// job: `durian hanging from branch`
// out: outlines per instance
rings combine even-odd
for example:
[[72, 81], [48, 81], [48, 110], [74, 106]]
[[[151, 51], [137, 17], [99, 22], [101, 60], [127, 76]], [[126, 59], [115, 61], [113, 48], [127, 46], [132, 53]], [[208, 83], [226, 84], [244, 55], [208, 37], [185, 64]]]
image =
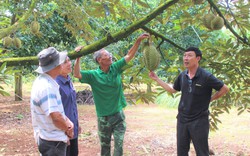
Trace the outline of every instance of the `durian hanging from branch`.
[[30, 27], [31, 32], [35, 35], [39, 34], [40, 29], [40, 25], [36, 18], [36, 13], [34, 13], [34, 18], [35, 20], [31, 22]]
[[22, 43], [20, 39], [16, 37], [12, 40], [13, 45], [17, 48], [21, 48], [22, 47]]
[[37, 34], [39, 33], [40, 27], [40, 26], [39, 22], [35, 21], [32, 21], [31, 25], [30, 26], [31, 32], [36, 35]]
[[212, 30], [211, 25], [211, 21], [214, 19], [215, 15], [211, 13], [207, 14], [206, 13], [203, 17], [203, 23], [205, 27], [211, 30]]
[[11, 46], [12, 44], [12, 38], [9, 36], [5, 37], [3, 39], [3, 46], [7, 48]]
[[5, 37], [3, 39], [3, 45], [5, 48], [9, 48], [13, 46], [17, 48], [17, 49], [22, 47], [22, 43], [20, 39], [16, 37], [12, 38], [9, 36]]
[[157, 69], [159, 65], [161, 57], [159, 53], [154, 45], [154, 43], [152, 41], [152, 37], [150, 37], [147, 41], [143, 43], [142, 48], [143, 54], [143, 58], [145, 66], [149, 71], [153, 71]]
[[216, 16], [211, 22], [211, 28], [214, 30], [219, 30], [224, 26], [224, 22], [223, 18], [219, 17], [221, 16]]
[[203, 23], [205, 27], [211, 30], [219, 30], [224, 26], [224, 22], [223, 18], [222, 18], [219, 16], [215, 16], [214, 14], [210, 13], [203, 16]]

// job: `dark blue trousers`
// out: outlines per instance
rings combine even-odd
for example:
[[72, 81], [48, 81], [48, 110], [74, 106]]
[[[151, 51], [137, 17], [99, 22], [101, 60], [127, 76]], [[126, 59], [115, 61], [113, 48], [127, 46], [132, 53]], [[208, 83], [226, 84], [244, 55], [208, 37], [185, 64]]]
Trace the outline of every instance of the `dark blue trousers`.
[[177, 155], [180, 156], [188, 156], [188, 153], [190, 149], [190, 145], [191, 139], [194, 146], [196, 153], [197, 156], [209, 156], [208, 138], [209, 132], [209, 123], [208, 116], [204, 116], [202, 117], [197, 119], [193, 121], [185, 123], [183, 123], [178, 120], [177, 121]]
[[78, 156], [78, 138], [74, 138], [76, 139], [72, 139], [70, 140], [70, 144], [71, 145], [67, 146], [67, 154], [65, 155], [70, 156]]
[[39, 147], [39, 152], [40, 152], [42, 156], [66, 156], [66, 150], [67, 144], [65, 142], [59, 141], [49, 141], [39, 138], [38, 149]]

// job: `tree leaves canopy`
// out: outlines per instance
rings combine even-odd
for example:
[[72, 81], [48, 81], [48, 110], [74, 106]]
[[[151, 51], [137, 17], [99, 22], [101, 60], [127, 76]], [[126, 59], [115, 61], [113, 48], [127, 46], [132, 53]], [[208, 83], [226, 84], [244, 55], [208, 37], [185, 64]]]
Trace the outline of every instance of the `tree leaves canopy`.
[[[11, 35], [18, 35], [24, 43], [23, 50], [13, 48], [9, 49], [5, 47], [0, 43], [0, 57], [2, 57], [0, 63], [7, 62], [9, 65], [26, 61], [28, 65], [37, 64], [36, 54], [45, 47], [50, 46], [56, 46], [70, 51], [69, 55], [72, 59], [85, 55], [87, 59], [89, 54], [104, 47], [112, 49], [117, 57], [122, 57], [131, 46], [139, 33], [145, 31], [155, 36], [154, 41], [163, 58], [160, 67], [156, 72], [165, 80], [172, 82], [183, 68], [182, 63], [182, 54], [183, 50], [190, 46], [194, 46], [198, 47], [202, 50], [204, 58], [201, 62], [201, 66], [206, 68], [223, 81], [230, 87], [230, 94], [219, 100], [211, 103], [211, 110], [214, 123], [218, 122], [217, 115], [223, 112], [227, 112], [231, 105], [239, 106], [240, 113], [246, 110], [250, 111], [249, 105], [250, 81], [249, 75], [250, 69], [249, 53], [250, 53], [249, 13], [250, 3], [246, 0], [205, 0], [200, 4], [195, 4], [193, 0], [171, 0], [173, 1], [157, 0], [152, 1], [146, 0], [98, 0], [94, 1], [88, 0], [58, 0], [42, 2], [34, 0], [30, 2], [25, 0], [20, 3], [16, 0], [0, 2], [1, 17], [0, 28], [0, 38]], [[134, 67], [126, 69], [124, 79], [128, 88], [133, 88], [137, 90], [136, 85], [144, 83], [151, 83], [147, 76], [147, 72], [144, 68], [140, 52], [134, 61]], [[225, 25], [221, 30], [211, 30], [206, 28], [203, 23], [203, 16], [208, 13], [222, 17]], [[40, 22], [41, 26], [40, 35], [32, 35], [29, 31], [29, 24], [36, 19]], [[72, 49], [77, 45], [86, 45], [79, 53], [75, 53]], [[133, 76], [133, 82], [129, 83], [131, 80]], [[19, 8], [29, 8], [27, 9], [17, 9]], [[13, 58], [23, 56], [20, 58]]]

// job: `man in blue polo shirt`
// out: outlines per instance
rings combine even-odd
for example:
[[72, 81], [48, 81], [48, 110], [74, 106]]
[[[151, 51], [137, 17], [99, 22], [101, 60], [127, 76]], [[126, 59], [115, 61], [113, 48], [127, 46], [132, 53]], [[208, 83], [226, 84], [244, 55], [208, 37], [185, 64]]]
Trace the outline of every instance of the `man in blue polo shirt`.
[[[218, 99], [229, 91], [228, 87], [221, 81], [219, 80], [210, 73], [202, 68], [199, 67], [199, 62], [202, 57], [202, 53], [198, 48], [194, 47], [190, 47], [185, 50], [183, 57], [183, 63], [187, 70], [183, 71], [176, 79], [173, 86], [163, 81], [152, 71], [148, 75], [167, 91], [171, 93], [174, 93], [178, 91], [182, 93], [178, 108], [177, 123], [177, 156], [187, 156], [190, 148], [190, 144], [191, 140], [192, 140], [197, 156], [208, 156], [209, 154], [208, 140], [209, 128], [209, 103], [214, 100]], [[212, 89], [214, 89], [218, 92], [212, 95]]]
[[[87, 83], [91, 86], [95, 104], [98, 121], [98, 133], [100, 141], [101, 147], [101, 156], [110, 156], [111, 154], [110, 150], [111, 146], [111, 137], [113, 134], [114, 140], [114, 156], [123, 156], [123, 141], [126, 128], [125, 116], [123, 112], [123, 108], [126, 107], [126, 100], [124, 96], [122, 85], [122, 80], [121, 75], [123, 71], [122, 69], [135, 55], [137, 51], [142, 40], [147, 38], [150, 36], [147, 34], [141, 34], [137, 39], [135, 43], [128, 52], [126, 56], [119, 60], [113, 63], [112, 60], [112, 56], [106, 49], [102, 49], [94, 53], [94, 57], [95, 61], [99, 64], [99, 68], [95, 70], [89, 70], [85, 71], [80, 69], [80, 58], [77, 58], [74, 68], [74, 76], [79, 79], [81, 83]], [[75, 51], [79, 51], [82, 47], [78, 47]]]
[[67, 152], [66, 156], [78, 156], [78, 135], [81, 130], [80, 130], [78, 118], [78, 111], [76, 101], [76, 92], [72, 82], [71, 79], [70, 75], [69, 75], [72, 71], [71, 61], [69, 57], [67, 57], [65, 61], [61, 66], [62, 68], [61, 72], [59, 76], [57, 76], [56, 80], [60, 87], [59, 89], [65, 114], [72, 122], [74, 125], [74, 137], [69, 140], [69, 144], [67, 147]]

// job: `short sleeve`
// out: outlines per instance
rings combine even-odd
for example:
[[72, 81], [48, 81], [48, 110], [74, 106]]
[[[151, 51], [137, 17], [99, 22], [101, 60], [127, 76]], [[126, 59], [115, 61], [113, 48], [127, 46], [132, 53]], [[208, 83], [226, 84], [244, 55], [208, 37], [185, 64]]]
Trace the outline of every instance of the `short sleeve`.
[[182, 74], [179, 74], [179, 75], [175, 81], [173, 87], [176, 91], [180, 91], [181, 89], [181, 88]]
[[86, 71], [88, 70], [85, 71], [84, 70], [80, 71], [80, 72], [82, 76], [82, 78], [78, 80], [82, 83], [86, 83], [90, 84], [92, 79], [91, 77], [92, 77], [91, 71]]
[[207, 85], [214, 89], [218, 91], [223, 87], [224, 83], [218, 79], [213, 75], [212, 74], [208, 76], [207, 81]]
[[116, 70], [120, 73], [122, 73], [123, 70], [122, 69], [127, 63], [126, 62], [124, 56], [123, 58], [119, 60], [114, 63], [113, 64], [113, 68], [115, 68], [115, 70]]

